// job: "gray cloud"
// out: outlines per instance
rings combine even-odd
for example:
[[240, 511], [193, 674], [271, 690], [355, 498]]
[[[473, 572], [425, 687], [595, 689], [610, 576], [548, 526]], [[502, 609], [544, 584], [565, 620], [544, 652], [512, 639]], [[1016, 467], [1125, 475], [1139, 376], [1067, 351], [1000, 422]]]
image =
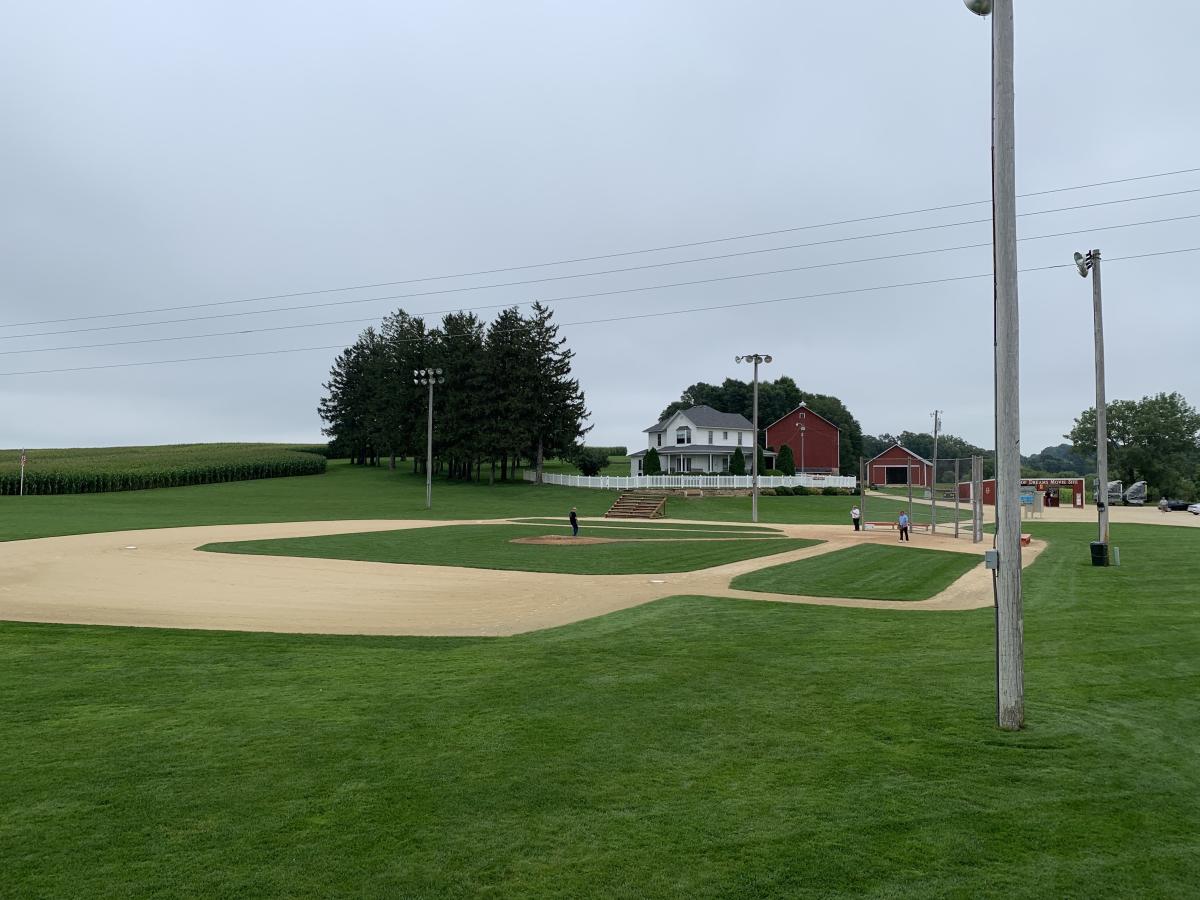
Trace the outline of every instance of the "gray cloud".
[[[459, 272], [666, 244], [986, 198], [989, 192], [989, 26], [948, 0], [904, 6], [665, 3], [645, 4], [116, 4], [13, 8], [0, 43], [0, 192], [0, 322], [9, 323]], [[760, 349], [777, 356], [768, 376], [791, 375], [806, 389], [840, 395], [870, 432], [928, 429], [931, 409], [943, 408], [946, 430], [991, 445], [991, 288], [986, 279], [622, 323], [567, 328], [600, 443], [629, 443], [686, 384], [743, 375], [732, 356]], [[1192, 54], [1200, 13], [1186, 6], [1020, 4], [1017, 10], [1018, 181], [1022, 192], [1196, 166]], [[0, 447], [319, 437], [316, 401], [333, 353], [315, 353], [4, 379]], [[1192, 362], [1200, 315], [1187, 284], [1197, 254], [1112, 263], [1104, 269], [1111, 398], [1175, 389], [1200, 403], [1200, 371]], [[1068, 268], [1021, 277], [1023, 445], [1028, 452], [1056, 442], [1093, 396], [1089, 286]], [[989, 272], [990, 251], [981, 249], [557, 304], [561, 322]], [[410, 312], [503, 303], [987, 241], [991, 228], [980, 225], [634, 273], [403, 301]], [[350, 343], [356, 325], [126, 347], [0, 356], [0, 372]], [[1071, 251], [1099, 245], [1107, 258], [1200, 245], [1198, 220], [1021, 243], [1023, 268], [1069, 262]], [[397, 304], [383, 303], [85, 335], [0, 341], [3, 350], [380, 316]], [[1200, 194], [1022, 219], [1022, 237], [1200, 212]], [[1028, 199], [1023, 212], [1200, 186], [1194, 175]], [[984, 207], [717, 246], [740, 249], [987, 216]], [[701, 248], [645, 257], [645, 262], [707, 255]], [[485, 276], [445, 284], [489, 284]]]

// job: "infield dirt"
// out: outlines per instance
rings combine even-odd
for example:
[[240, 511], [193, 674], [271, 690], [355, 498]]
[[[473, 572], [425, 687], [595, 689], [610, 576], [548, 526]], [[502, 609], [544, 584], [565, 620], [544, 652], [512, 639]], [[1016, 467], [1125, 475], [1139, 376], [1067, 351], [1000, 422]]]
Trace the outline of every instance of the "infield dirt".
[[[929, 601], [908, 602], [801, 596], [741, 591], [728, 586], [736, 575], [865, 543], [896, 543], [892, 532], [854, 532], [844, 525], [778, 525], [787, 536], [823, 540], [823, 544], [689, 572], [605, 576], [552, 574], [451, 567], [199, 552], [195, 548], [208, 543], [459, 525], [499, 524], [475, 520], [454, 522], [374, 520], [191, 527], [57, 537], [0, 544], [0, 619], [64, 623], [337, 634], [500, 636], [559, 626], [674, 595], [704, 595], [754, 600], [916, 611], [973, 609], [993, 603], [988, 572], [978, 566]], [[938, 535], [920, 536], [911, 546], [982, 555], [984, 546]], [[1037, 541], [1023, 553], [1027, 565], [1043, 549]], [[554, 542], [590, 540], [548, 535]]]

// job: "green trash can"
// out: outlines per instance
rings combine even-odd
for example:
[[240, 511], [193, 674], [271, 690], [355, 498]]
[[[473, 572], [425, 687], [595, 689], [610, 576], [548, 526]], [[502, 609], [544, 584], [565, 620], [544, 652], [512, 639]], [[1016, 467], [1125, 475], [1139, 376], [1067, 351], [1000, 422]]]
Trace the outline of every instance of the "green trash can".
[[1092, 566], [1109, 566], [1108, 546], [1106, 542], [1096, 541], [1090, 543]]

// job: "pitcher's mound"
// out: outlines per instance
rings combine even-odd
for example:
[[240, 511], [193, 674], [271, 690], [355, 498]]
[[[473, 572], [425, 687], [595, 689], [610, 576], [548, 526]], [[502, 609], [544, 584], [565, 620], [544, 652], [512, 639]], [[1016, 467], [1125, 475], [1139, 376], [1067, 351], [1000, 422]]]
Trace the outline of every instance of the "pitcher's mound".
[[617, 539], [597, 537], [574, 537], [563, 535], [546, 535], [542, 536], [514, 538], [510, 543], [523, 544], [567, 546], [592, 545], [619, 542]]

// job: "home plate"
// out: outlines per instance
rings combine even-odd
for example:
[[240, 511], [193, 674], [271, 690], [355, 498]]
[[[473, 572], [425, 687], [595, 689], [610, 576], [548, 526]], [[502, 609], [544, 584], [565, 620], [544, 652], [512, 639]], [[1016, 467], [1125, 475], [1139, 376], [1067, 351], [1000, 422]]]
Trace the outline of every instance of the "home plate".
[[666, 579], [651, 579], [649, 583], [655, 584], [659, 584], [666, 583]]
[[123, 548], [123, 549], [130, 550], [134, 550], [138, 549], [137, 546], [133, 545], [128, 545]]

